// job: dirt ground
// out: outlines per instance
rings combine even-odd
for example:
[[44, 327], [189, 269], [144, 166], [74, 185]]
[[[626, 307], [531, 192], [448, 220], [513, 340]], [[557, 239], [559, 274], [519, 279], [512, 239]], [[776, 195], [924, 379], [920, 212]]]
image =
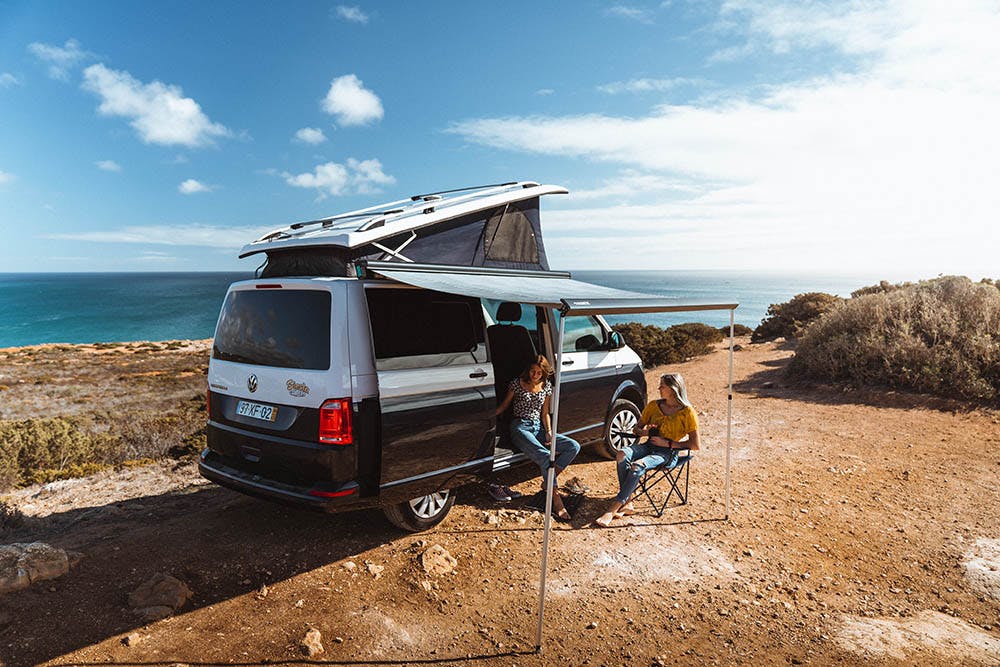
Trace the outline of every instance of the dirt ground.
[[[920, 396], [787, 385], [781, 372], [792, 352], [781, 344], [747, 345], [736, 353], [730, 514], [725, 518], [727, 352], [721, 351], [668, 369], [683, 373], [700, 418], [703, 448], [692, 463], [689, 505], [669, 509], [662, 518], [641, 513], [608, 530], [590, 527], [617, 488], [613, 465], [585, 452], [569, 471], [591, 488], [568, 525], [552, 533], [543, 653], [534, 653], [542, 520], [518, 502], [498, 506], [476, 488], [462, 489], [451, 515], [437, 529], [418, 535], [401, 534], [374, 511], [328, 516], [281, 507], [242, 496], [202, 481], [192, 464], [165, 463], [21, 490], [8, 496], [29, 518], [6, 542], [40, 540], [84, 554], [68, 575], [0, 598], [0, 664], [332, 664], [644, 665], [657, 664], [1000, 664], [1000, 412]], [[172, 618], [141, 626], [126, 605], [126, 595], [155, 573], [168, 573], [188, 584], [195, 596]], [[421, 568], [420, 555], [434, 544], [444, 547], [458, 562], [451, 574], [430, 575]], [[325, 652], [308, 659], [297, 646], [309, 628], [320, 630]], [[534, 480], [517, 485], [527, 495], [538, 489]], [[663, 368], [647, 374], [652, 387]]]

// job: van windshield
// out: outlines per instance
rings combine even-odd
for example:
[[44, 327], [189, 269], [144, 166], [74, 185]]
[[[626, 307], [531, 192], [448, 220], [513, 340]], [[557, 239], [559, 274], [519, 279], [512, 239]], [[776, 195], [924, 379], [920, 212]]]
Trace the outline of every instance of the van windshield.
[[230, 291], [222, 309], [213, 345], [213, 359], [257, 365], [304, 369], [324, 370], [330, 367], [330, 336], [331, 294], [322, 290], [257, 289]]

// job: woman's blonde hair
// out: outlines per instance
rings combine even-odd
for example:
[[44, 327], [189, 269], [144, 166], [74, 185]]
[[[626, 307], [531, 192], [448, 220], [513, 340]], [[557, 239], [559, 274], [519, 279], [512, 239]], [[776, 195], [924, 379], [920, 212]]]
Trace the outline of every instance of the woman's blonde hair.
[[685, 406], [691, 407], [690, 401], [688, 400], [685, 383], [680, 373], [668, 373], [661, 376], [660, 383], [670, 388], [674, 394], [678, 402]]
[[535, 360], [530, 363], [525, 369], [519, 377], [526, 382], [531, 382], [530, 373], [531, 367], [537, 365], [541, 370], [543, 375], [542, 380], [543, 382], [554, 374], [551, 365], [544, 355], [538, 355]]

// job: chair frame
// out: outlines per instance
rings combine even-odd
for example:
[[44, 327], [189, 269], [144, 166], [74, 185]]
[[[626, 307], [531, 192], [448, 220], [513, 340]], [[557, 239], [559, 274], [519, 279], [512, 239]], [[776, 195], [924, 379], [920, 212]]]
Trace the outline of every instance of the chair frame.
[[[691, 449], [678, 449], [678, 460], [673, 466], [668, 467], [664, 464], [645, 470], [639, 481], [639, 485], [630, 500], [636, 500], [641, 496], [645, 496], [657, 517], [662, 517], [674, 495], [681, 501], [675, 506], [682, 506], [688, 504], [689, 491], [690, 462], [695, 456]], [[665, 498], [662, 503], [657, 503], [651, 491], [666, 479], [670, 487]], [[633, 440], [637, 440], [642, 437], [622, 430], [616, 434]], [[683, 491], [681, 487], [681, 477], [683, 473]]]
[[[637, 498], [641, 494], [649, 501], [657, 517], [661, 518], [675, 493], [679, 500], [677, 507], [688, 504], [689, 489], [690, 462], [694, 455], [688, 449], [686, 454], [679, 454], [676, 465], [669, 467], [662, 465], [647, 469], [640, 478], [639, 487], [633, 497]], [[664, 480], [668, 482], [670, 487], [663, 502], [658, 504], [651, 491]], [[683, 491], [681, 487], [681, 478], [683, 474]]]

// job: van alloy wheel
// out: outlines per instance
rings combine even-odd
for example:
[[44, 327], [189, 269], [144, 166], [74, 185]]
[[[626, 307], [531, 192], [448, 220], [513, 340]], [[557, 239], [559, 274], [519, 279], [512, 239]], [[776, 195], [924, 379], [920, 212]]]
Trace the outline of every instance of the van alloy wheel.
[[595, 445], [595, 451], [604, 457], [612, 460], [616, 459], [616, 453], [632, 443], [633, 439], [625, 436], [624, 434], [631, 434], [632, 430], [638, 423], [640, 415], [639, 408], [629, 400], [623, 399], [618, 399], [612, 405], [609, 411], [605, 429], [604, 439]]
[[426, 530], [440, 523], [448, 514], [455, 501], [455, 494], [450, 490], [444, 489], [400, 503], [383, 507], [383, 512], [392, 524], [407, 531], [416, 532]]
[[432, 519], [443, 509], [447, 502], [450, 493], [447, 489], [443, 491], [437, 492], [409, 501], [409, 505], [416, 516], [423, 519]]

